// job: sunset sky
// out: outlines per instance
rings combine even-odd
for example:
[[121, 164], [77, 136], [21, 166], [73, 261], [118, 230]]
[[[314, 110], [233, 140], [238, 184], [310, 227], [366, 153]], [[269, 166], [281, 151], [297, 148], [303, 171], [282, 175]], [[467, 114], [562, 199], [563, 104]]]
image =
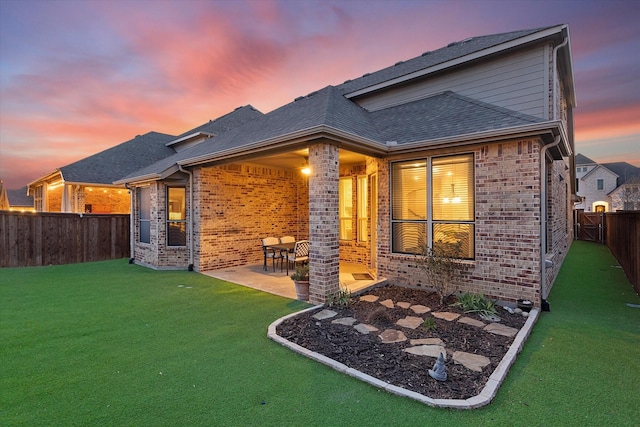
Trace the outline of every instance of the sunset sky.
[[625, 161], [640, 167], [640, 1], [462, 0], [313, 1], [87, 0], [0, 0], [0, 177], [8, 188], [18, 188], [60, 167], [150, 131], [176, 135], [248, 103], [265, 113], [322, 87], [337, 84], [469, 37], [569, 23], [578, 104], [575, 113], [576, 150], [598, 162]]

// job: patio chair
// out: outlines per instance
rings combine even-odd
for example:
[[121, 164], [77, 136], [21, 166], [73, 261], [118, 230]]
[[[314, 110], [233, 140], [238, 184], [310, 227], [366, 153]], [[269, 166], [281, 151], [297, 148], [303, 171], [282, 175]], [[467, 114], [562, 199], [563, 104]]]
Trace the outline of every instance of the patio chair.
[[294, 236], [285, 236], [280, 238], [280, 243], [292, 243], [296, 241]]
[[289, 263], [292, 263], [294, 269], [297, 263], [303, 263], [308, 262], [309, 256], [309, 240], [301, 240], [303, 241], [296, 242], [292, 253], [286, 253], [287, 269], [287, 276], [289, 269]]
[[261, 239], [262, 243], [262, 247], [264, 256], [264, 261], [263, 268], [266, 272], [267, 268], [267, 257], [272, 259], [273, 270], [275, 273], [275, 262], [279, 259], [282, 264], [283, 256], [280, 251], [277, 251], [274, 249], [269, 248], [270, 245], [274, 245], [279, 243], [279, 239], [274, 237], [269, 237]]

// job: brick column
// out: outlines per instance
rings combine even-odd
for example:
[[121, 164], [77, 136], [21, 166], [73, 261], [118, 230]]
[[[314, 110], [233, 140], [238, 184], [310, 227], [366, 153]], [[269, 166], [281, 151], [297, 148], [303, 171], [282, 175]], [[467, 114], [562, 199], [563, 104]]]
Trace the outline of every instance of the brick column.
[[328, 296], [339, 291], [339, 242], [338, 238], [339, 170], [339, 152], [337, 147], [322, 143], [309, 146], [309, 163], [311, 170], [309, 181], [309, 219], [310, 253], [310, 303], [324, 303]]

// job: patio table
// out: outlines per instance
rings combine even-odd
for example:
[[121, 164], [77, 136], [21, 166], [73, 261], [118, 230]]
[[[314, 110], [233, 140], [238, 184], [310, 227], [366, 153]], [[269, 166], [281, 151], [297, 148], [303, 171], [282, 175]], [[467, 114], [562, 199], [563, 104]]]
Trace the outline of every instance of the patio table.
[[[287, 243], [280, 243], [266, 246], [267, 249], [278, 250], [282, 253], [285, 252], [292, 252], [295, 246], [295, 242], [291, 242]], [[264, 267], [266, 271], [266, 258], [265, 256], [264, 263]], [[281, 265], [281, 273], [282, 271], [282, 263]]]

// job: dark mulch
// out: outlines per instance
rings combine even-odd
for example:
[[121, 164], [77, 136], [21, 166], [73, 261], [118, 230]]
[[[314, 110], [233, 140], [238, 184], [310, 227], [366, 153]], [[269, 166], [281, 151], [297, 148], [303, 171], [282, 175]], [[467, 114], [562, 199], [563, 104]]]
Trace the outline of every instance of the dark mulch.
[[[478, 328], [455, 321], [451, 322], [433, 317], [430, 313], [416, 314], [411, 310], [398, 307], [391, 309], [382, 306], [379, 302], [390, 298], [394, 303], [403, 302], [430, 307], [433, 312], [443, 311], [456, 312], [475, 319], [482, 320], [474, 313], [464, 314], [462, 310], [449, 304], [456, 301], [448, 301], [442, 306], [437, 295], [423, 290], [392, 286], [386, 286], [366, 292], [381, 297], [375, 302], [366, 302], [355, 296], [347, 307], [334, 306], [329, 308], [339, 313], [334, 318], [320, 321], [312, 318], [317, 311], [308, 312], [286, 320], [277, 327], [278, 335], [303, 347], [321, 354], [388, 383], [437, 399], [465, 399], [479, 394], [508, 349], [514, 338], [491, 334]], [[448, 353], [446, 367], [448, 378], [445, 382], [436, 381], [428, 375], [428, 370], [434, 366], [435, 358], [414, 355], [401, 351], [411, 346], [409, 339], [440, 338], [444, 343]], [[453, 362], [451, 358], [455, 350], [480, 354], [490, 359], [491, 363], [480, 372], [475, 372]], [[414, 316], [435, 319], [436, 330], [427, 330], [422, 327], [411, 329], [395, 325], [396, 321], [407, 316]], [[333, 320], [344, 317], [354, 317], [358, 322], [376, 326], [380, 331], [366, 335], [360, 333], [351, 326], [332, 324]], [[383, 344], [377, 335], [386, 329], [402, 330], [408, 339], [405, 343]], [[520, 329], [527, 319], [520, 315], [511, 315], [505, 310], [499, 309], [500, 323]]]

